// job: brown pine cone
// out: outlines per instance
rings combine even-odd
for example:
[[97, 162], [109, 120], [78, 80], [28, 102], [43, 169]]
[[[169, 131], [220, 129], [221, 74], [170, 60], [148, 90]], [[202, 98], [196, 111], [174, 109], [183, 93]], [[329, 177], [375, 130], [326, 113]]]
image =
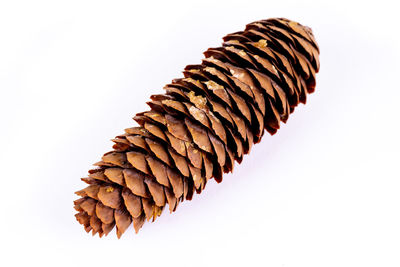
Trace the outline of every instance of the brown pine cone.
[[168, 202], [170, 212], [174, 211], [182, 200], [190, 200], [195, 192], [200, 193], [210, 178], [215, 178], [216, 182], [221, 182], [223, 173], [233, 171], [234, 161], [241, 162], [244, 154], [249, 153], [252, 144], [260, 142], [265, 129], [271, 134], [275, 133], [279, 127], [280, 121], [286, 122], [290, 114], [299, 103], [305, 103], [307, 93], [313, 92], [315, 87], [315, 74], [319, 69], [319, 49], [310, 28], [283, 18], [276, 18], [249, 23], [245, 30], [227, 35], [221, 47], [207, 49], [202, 64], [186, 66], [183, 78], [176, 79], [164, 87], [166, 93], [151, 96], [150, 111], [139, 113], [133, 118], [141, 126], [126, 129], [124, 133], [114, 139], [113, 151], [104, 154], [101, 161], [95, 164], [97, 168], [89, 171], [89, 177], [81, 179], [89, 186], [75, 193], [82, 197], [74, 202], [77, 211], [76, 218], [84, 227], [87, 232], [98, 233], [100, 237], [109, 233], [116, 224], [118, 238], [122, 235], [132, 222], [137, 233], [146, 220], [155, 220], [162, 212]]

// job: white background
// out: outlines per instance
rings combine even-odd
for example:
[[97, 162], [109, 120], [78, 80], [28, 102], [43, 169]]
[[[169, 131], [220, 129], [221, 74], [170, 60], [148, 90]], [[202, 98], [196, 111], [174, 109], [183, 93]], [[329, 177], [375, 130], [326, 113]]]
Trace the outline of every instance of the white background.
[[[0, 1], [0, 156], [1, 172], [0, 253], [2, 266], [309, 266], [400, 266], [399, 104], [400, 100], [399, 75], [400, 46], [398, 9], [389, 1], [331, 1], [324, 3], [320, 1], [135, 1], [10, 1]], [[307, 105], [298, 107], [285, 126], [272, 138], [268, 134], [236, 168], [234, 174], [226, 175], [220, 185], [211, 180], [203, 194], [195, 196], [193, 201], [183, 203], [174, 214], [165, 213], [154, 223], [146, 223], [137, 236], [131, 227], [119, 241], [113, 231], [108, 237], [100, 239], [87, 234], [75, 220], [72, 202], [76, 197], [73, 193], [85, 185], [79, 180], [112, 144], [109, 140], [135, 124], [131, 119], [135, 113], [148, 109], [145, 104], [151, 94], [162, 92], [163, 85], [180, 76], [185, 65], [199, 63], [205, 49], [219, 45], [225, 34], [243, 29], [246, 23], [270, 17], [286, 17], [312, 27], [321, 49], [321, 70], [317, 77], [317, 92], [309, 97]]]

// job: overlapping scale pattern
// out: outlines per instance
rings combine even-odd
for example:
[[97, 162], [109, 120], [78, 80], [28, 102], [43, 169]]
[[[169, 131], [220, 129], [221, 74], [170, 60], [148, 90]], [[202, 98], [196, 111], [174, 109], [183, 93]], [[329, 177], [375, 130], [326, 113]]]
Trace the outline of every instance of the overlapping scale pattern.
[[168, 204], [170, 212], [174, 212], [180, 202], [191, 199], [194, 193], [201, 193], [209, 179], [213, 178], [221, 183], [223, 174], [233, 170], [234, 162], [241, 162], [245, 154], [249, 153], [253, 144], [260, 142], [265, 130], [272, 135], [279, 129], [281, 121], [286, 122], [290, 114], [299, 103], [305, 103], [307, 95], [315, 90], [315, 75], [319, 69], [319, 49], [310, 28], [284, 18], [276, 18], [249, 23], [245, 30], [227, 35], [221, 47], [208, 49], [201, 64], [187, 66], [184, 71], [184, 77], [174, 80], [164, 87], [166, 93], [151, 96], [150, 111], [139, 113], [133, 118], [140, 126], [126, 129], [124, 133], [114, 139], [113, 151], [104, 154], [101, 161], [95, 164], [97, 168], [90, 170], [88, 177], [81, 179], [89, 185], [76, 193], [80, 198], [74, 202], [78, 222], [83, 225], [86, 231], [101, 236], [106, 235], [116, 226], [117, 237], [121, 236], [132, 223], [137, 233], [147, 219], [154, 221]]

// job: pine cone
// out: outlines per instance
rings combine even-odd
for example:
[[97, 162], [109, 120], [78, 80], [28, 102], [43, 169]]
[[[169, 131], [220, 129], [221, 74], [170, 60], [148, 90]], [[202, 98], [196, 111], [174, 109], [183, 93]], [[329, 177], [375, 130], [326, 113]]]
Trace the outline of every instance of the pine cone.
[[132, 222], [137, 233], [146, 220], [155, 220], [162, 212], [168, 202], [170, 212], [174, 212], [181, 201], [192, 199], [194, 192], [201, 193], [209, 179], [213, 178], [218, 182], [222, 182], [222, 174], [233, 170], [235, 160], [240, 163], [244, 155], [250, 152], [253, 143], [260, 142], [265, 129], [271, 134], [275, 133], [279, 127], [280, 121], [286, 122], [290, 114], [299, 103], [306, 103], [306, 94], [315, 91], [315, 74], [319, 69], [319, 49], [310, 28], [282, 18], [275, 18], [249, 23], [245, 30], [224, 36], [222, 47], [207, 49], [202, 64], [186, 66], [183, 78], [176, 79], [164, 87], [166, 93], [151, 96], [150, 111], [139, 113], [133, 118], [141, 126], [126, 129], [124, 133], [114, 139], [113, 151], [104, 154], [101, 161], [95, 164], [98, 168], [90, 170], [87, 178], [82, 178], [89, 186], [75, 193], [82, 198], [73, 202], [77, 211], [76, 218], [84, 227], [87, 232], [98, 233], [100, 237], [109, 233], [115, 225], [118, 239]]

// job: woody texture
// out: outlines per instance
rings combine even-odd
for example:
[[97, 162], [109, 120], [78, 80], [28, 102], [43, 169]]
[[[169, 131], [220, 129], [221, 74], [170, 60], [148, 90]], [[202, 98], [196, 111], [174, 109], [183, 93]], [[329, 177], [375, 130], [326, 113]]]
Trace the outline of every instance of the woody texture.
[[224, 37], [222, 46], [208, 49], [204, 53], [205, 57], [200, 64], [185, 66], [183, 78], [175, 79], [164, 87], [164, 94], [152, 95], [148, 104], [151, 110], [138, 113], [134, 118], [139, 126], [125, 129], [125, 133], [113, 138], [113, 150], [103, 155], [101, 159], [83, 180], [88, 186], [76, 193], [80, 198], [74, 201], [77, 221], [84, 226], [86, 232], [98, 233], [100, 237], [107, 234], [115, 227], [119, 239], [131, 224], [137, 233], [146, 221], [154, 221], [168, 207], [170, 212], [175, 211], [181, 201], [192, 199], [194, 193], [201, 193], [209, 180], [213, 178], [218, 182], [222, 181], [223, 173], [232, 172], [236, 160], [240, 164], [244, 155], [249, 153], [253, 144], [260, 142], [265, 130], [272, 135], [279, 129], [281, 120], [284, 124], [299, 103], [306, 103], [307, 94], [313, 92], [316, 86], [315, 75], [319, 69], [319, 49], [310, 28], [283, 18], [274, 18], [254, 22], [247, 25], [244, 31], [235, 32]]

